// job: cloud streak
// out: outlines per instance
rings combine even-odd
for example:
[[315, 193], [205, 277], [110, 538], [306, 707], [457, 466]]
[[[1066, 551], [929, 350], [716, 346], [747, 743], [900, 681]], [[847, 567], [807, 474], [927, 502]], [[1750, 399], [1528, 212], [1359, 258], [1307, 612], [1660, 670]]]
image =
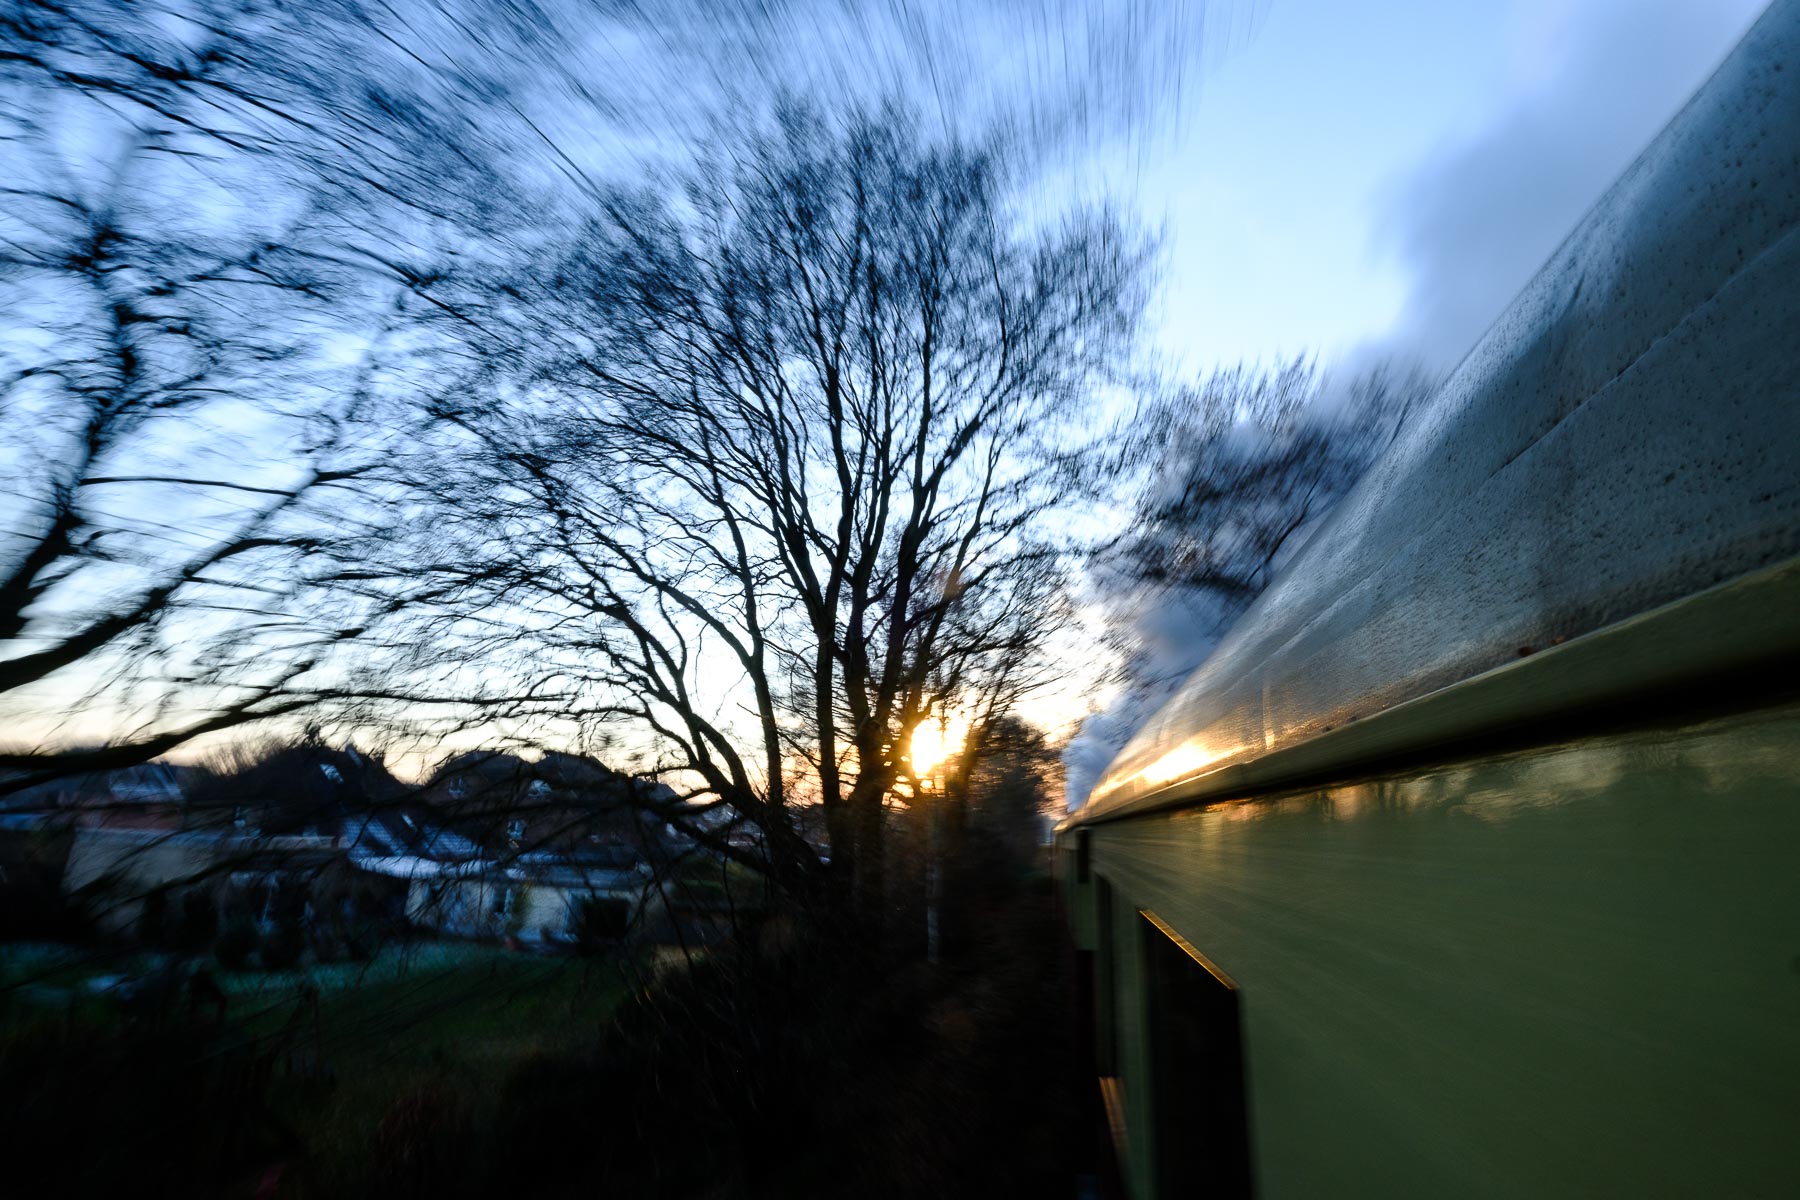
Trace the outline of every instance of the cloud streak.
[[1411, 291], [1396, 329], [1370, 356], [1414, 355], [1436, 369], [1455, 365], [1523, 287], [1583, 215], [1708, 77], [1762, 9], [1761, 0], [1609, 0], [1537, 29], [1536, 82], [1471, 136], [1445, 146], [1397, 182], [1381, 242], [1399, 257], [1412, 276]]

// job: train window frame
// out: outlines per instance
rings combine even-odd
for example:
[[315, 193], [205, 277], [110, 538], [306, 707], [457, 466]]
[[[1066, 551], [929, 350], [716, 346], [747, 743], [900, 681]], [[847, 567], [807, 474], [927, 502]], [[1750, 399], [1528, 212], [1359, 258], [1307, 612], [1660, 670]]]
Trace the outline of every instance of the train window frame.
[[1202, 1189], [1212, 1197], [1248, 1197], [1254, 1194], [1246, 1067], [1242, 1034], [1240, 989], [1235, 981], [1153, 911], [1137, 908], [1144, 999], [1148, 1081], [1152, 1114], [1154, 1194], [1161, 1196], [1191, 1195]]
[[1077, 884], [1088, 884], [1091, 879], [1091, 838], [1089, 830], [1081, 829], [1076, 832], [1075, 845], [1075, 858], [1076, 880]]

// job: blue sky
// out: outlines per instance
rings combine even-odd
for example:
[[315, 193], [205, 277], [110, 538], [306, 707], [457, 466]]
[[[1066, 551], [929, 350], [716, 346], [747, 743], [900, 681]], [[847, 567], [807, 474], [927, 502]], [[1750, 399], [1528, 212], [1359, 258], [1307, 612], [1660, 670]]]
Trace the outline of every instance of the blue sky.
[[1340, 361], [1393, 351], [1447, 366], [1462, 354], [1604, 189], [1706, 78], [1764, 6], [1760, 0], [1420, 0], [1373, 3], [1336, 0], [1269, 0], [1220, 8], [1206, 71], [1134, 189], [1146, 215], [1163, 221], [1169, 242], [1167, 289], [1159, 336], [1163, 348], [1195, 367], [1309, 351]]
[[[1307, 352], [1348, 364], [1396, 354], [1447, 367], [1462, 354], [1591, 204], [1714, 68], [1762, 8], [1762, 0], [1215, 0], [1198, 10], [1206, 26], [1196, 69], [1186, 69], [1178, 107], [1158, 110], [1160, 133], [1098, 165], [1079, 190], [1116, 188], [1167, 232], [1168, 261], [1157, 336], [1162, 349], [1192, 369]], [[981, 115], [980, 97], [1072, 61], [1079, 77], [1087, 0], [1045, 0], [1064, 20], [1022, 28], [1003, 24], [1032, 5], [995, 4], [993, 21], [964, 26], [962, 5], [938, 5], [929, 56], [935, 85], [961, 80], [939, 104]], [[821, 86], [888, 79], [873, 48], [884, 34], [864, 21], [874, 9], [823, 3], [816, 12], [839, 20], [817, 39], [772, 37], [756, 80], [784, 80], [795, 61], [814, 67]], [[642, 56], [641, 78], [613, 80], [632, 122], [595, 148], [629, 149], [662, 124], [684, 127], [664, 110], [700, 106], [713, 92], [668, 93], [680, 53], [662, 64], [630, 39], [591, 59], [610, 68]], [[1147, 95], [1168, 95], [1157, 72], [1182, 59], [1186, 43], [1172, 36], [1169, 54], [1100, 55], [1096, 62], [1136, 61], [1148, 68]], [[1110, 12], [1162, 12], [1155, 0], [1090, 0]], [[739, 43], [725, 41], [718, 67], [740, 68]], [[693, 19], [692, 37], [706, 45], [716, 31]], [[1066, 717], [1080, 699], [1048, 698]], [[577, 124], [586, 110], [570, 105], [566, 117]]]

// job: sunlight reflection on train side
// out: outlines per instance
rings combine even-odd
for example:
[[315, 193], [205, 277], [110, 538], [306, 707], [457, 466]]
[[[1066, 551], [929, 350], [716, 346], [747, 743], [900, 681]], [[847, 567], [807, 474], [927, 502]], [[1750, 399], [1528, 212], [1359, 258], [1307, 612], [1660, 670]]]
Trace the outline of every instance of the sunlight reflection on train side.
[[1207, 767], [1236, 756], [1249, 747], [1238, 745], [1219, 751], [1209, 751], [1201, 743], [1189, 742], [1162, 756], [1138, 773], [1137, 778], [1153, 786], [1169, 783], [1196, 775]]

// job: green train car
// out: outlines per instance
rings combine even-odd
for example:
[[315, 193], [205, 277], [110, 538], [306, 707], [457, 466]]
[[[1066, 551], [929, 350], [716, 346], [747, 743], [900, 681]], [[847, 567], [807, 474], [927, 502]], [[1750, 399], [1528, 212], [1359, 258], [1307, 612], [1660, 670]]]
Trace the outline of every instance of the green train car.
[[1782, 0], [1604, 197], [1447, 382], [1438, 398], [1198, 671], [1117, 757], [1085, 805], [1057, 828], [1055, 866], [1087, 993], [1095, 1065], [1129, 1197], [1800, 1196], [1800, 445], [1800, 3]]

